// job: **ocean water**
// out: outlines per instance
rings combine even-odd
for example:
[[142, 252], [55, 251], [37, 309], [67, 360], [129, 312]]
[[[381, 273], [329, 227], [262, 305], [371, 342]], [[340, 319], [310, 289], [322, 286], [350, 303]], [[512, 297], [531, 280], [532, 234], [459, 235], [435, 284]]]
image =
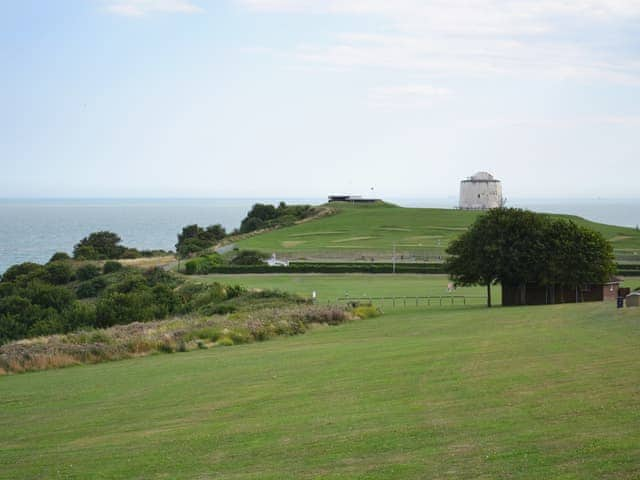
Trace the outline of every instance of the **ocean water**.
[[[27, 200], [21, 199], [0, 200], [0, 272], [4, 272], [10, 265], [26, 261], [44, 263], [57, 251], [71, 252], [76, 243], [91, 232], [105, 230], [116, 232], [121, 236], [124, 245], [142, 249], [173, 249], [179, 232], [183, 226], [195, 223], [202, 225], [221, 223], [228, 231], [237, 227], [253, 204], [257, 202], [277, 204], [280, 199], [253, 198], [249, 199], [59, 199], [52, 200], [40, 199]], [[518, 199], [509, 202], [509, 206], [520, 207], [542, 212], [575, 214], [602, 223], [634, 227], [640, 223], [640, 199], [630, 200], [552, 200]], [[456, 203], [456, 198], [430, 199], [406, 199], [388, 199], [394, 203], [409, 207], [453, 208]], [[284, 200], [288, 203], [304, 203], [317, 204], [325, 202], [324, 198], [294, 198]]]

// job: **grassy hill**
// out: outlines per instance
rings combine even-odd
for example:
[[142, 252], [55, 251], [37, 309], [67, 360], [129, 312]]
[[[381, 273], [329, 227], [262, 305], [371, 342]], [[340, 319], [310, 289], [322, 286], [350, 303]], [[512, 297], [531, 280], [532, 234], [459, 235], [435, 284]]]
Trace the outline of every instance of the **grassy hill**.
[[640, 314], [632, 309], [616, 310], [611, 303], [514, 308], [442, 307], [401, 309], [381, 317], [328, 328], [321, 327], [302, 336], [228, 348], [220, 348], [5, 377], [0, 377], [0, 479], [54, 478], [155, 479], [308, 479], [539, 478], [638, 478], [640, 474], [640, 414], [638, 347], [640, 343]]
[[[261, 250], [269, 253], [274, 252], [293, 259], [322, 260], [363, 260], [388, 261], [392, 258], [393, 246], [395, 242], [398, 258], [409, 261], [417, 260], [438, 261], [444, 254], [444, 250], [450, 241], [467, 228], [482, 213], [449, 209], [405, 208], [384, 203], [359, 205], [333, 203], [337, 214], [259, 235], [237, 242], [240, 248]], [[601, 232], [613, 244], [618, 260], [626, 262], [640, 262], [640, 232], [630, 228], [606, 225], [588, 221], [578, 217], [566, 215], [562, 216]]]

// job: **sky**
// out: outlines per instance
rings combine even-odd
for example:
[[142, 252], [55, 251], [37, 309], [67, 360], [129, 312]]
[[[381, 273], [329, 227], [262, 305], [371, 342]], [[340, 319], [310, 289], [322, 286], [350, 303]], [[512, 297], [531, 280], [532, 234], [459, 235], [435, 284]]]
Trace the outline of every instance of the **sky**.
[[457, 196], [460, 180], [479, 171], [489, 171], [502, 181], [507, 198], [639, 198], [638, 167], [640, 159], [640, 0], [199, 0], [3, 0], [0, 15], [0, 197], [317, 197], [341, 193], [391, 197], [439, 198]]

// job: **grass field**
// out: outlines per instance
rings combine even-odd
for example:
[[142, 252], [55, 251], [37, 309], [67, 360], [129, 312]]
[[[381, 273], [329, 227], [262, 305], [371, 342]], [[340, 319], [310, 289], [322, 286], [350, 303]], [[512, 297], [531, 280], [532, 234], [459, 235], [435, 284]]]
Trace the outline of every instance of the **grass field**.
[[0, 377], [0, 479], [53, 478], [78, 479], [291, 479], [558, 478], [571, 479], [604, 478], [640, 478], [640, 313], [633, 309], [616, 310], [611, 303], [514, 308], [448, 307], [398, 309], [381, 317], [334, 327], [319, 327], [304, 335], [251, 344], [4, 377]]
[[[219, 282], [225, 284], [239, 284], [248, 288], [277, 289], [291, 292], [310, 298], [314, 290], [320, 303], [328, 301], [333, 302], [340, 297], [392, 297], [415, 296], [449, 296], [447, 289], [449, 281], [446, 275], [384, 274], [273, 274], [238, 275], [225, 274], [221, 275], [193, 276], [187, 277], [190, 281], [205, 282]], [[454, 290], [453, 295], [459, 295], [483, 298], [469, 298], [474, 303], [484, 304], [486, 296], [486, 287], [462, 287]], [[492, 286], [492, 299], [495, 303], [499, 303], [501, 298], [501, 290], [499, 286]]]
[[[337, 205], [338, 214], [256, 236], [237, 242], [239, 248], [256, 249], [270, 253], [274, 252], [295, 259], [322, 260], [364, 260], [389, 261], [392, 257], [394, 242], [398, 253], [405, 260], [420, 260], [435, 261], [444, 255], [444, 250], [450, 241], [467, 228], [481, 212], [446, 209], [406, 208], [386, 204], [371, 205], [330, 204]], [[592, 222], [573, 216], [564, 216], [600, 232], [612, 242], [618, 259], [626, 262], [640, 262], [640, 232], [630, 228], [605, 225]]]

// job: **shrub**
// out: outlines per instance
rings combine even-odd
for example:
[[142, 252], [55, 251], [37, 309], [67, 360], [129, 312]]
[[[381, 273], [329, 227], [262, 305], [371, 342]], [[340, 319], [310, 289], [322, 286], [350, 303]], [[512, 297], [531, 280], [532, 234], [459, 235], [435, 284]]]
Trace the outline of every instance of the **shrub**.
[[241, 250], [237, 255], [233, 257], [230, 263], [233, 265], [260, 265], [264, 263], [263, 261], [267, 258], [267, 255], [261, 252], [253, 250]]
[[142, 256], [140, 252], [136, 249], [132, 248], [126, 248], [118, 258], [125, 259], [136, 259], [141, 257]]
[[77, 302], [73, 306], [66, 310], [63, 317], [64, 321], [64, 328], [62, 331], [68, 332], [69, 331], [75, 330], [81, 327], [88, 327], [96, 325], [96, 311], [95, 306]]
[[206, 327], [204, 328], [200, 328], [192, 331], [187, 334], [184, 339], [187, 341], [190, 341], [194, 339], [200, 339], [209, 340], [215, 343], [220, 337], [220, 332], [217, 328], [213, 327]]
[[106, 274], [117, 272], [123, 268], [122, 264], [116, 261], [108, 261], [104, 263], [103, 268], [103, 273]]
[[176, 245], [176, 250], [180, 257], [185, 257], [190, 254], [202, 251], [213, 246], [227, 235], [225, 229], [219, 224], [209, 226], [205, 228], [201, 228], [197, 224], [185, 226], [180, 234], [178, 234], [178, 242]]
[[71, 258], [67, 253], [63, 252], [57, 252], [53, 254], [48, 263], [65, 260], [70, 260]]
[[234, 341], [231, 338], [227, 337], [221, 337], [216, 343], [221, 346], [232, 346], [234, 345]]
[[25, 297], [29, 299], [34, 305], [38, 305], [44, 308], [52, 308], [58, 312], [62, 312], [73, 304], [75, 297], [71, 291], [63, 287], [46, 284], [39, 281], [35, 281], [30, 283], [24, 291]]
[[106, 231], [95, 232], [84, 238], [74, 247], [74, 257], [90, 260], [99, 259], [111, 259], [120, 258], [127, 249], [124, 246], [120, 245], [121, 239], [116, 233]]
[[74, 273], [72, 268], [67, 261], [57, 261], [55, 262], [49, 263], [45, 266], [46, 274], [44, 278], [49, 282], [55, 285], [60, 285], [68, 283], [74, 279]]
[[91, 264], [87, 264], [80, 267], [76, 270], [76, 278], [80, 281], [85, 281], [90, 280], [100, 275], [101, 271], [99, 267], [95, 265]]
[[190, 275], [197, 274], [206, 274], [210, 273], [215, 270], [216, 267], [223, 265], [224, 262], [221, 256], [217, 253], [213, 253], [208, 255], [199, 257], [186, 262], [185, 267], [185, 272]]
[[144, 272], [144, 276], [146, 279], [149, 286], [152, 286], [160, 284], [165, 285], [176, 286], [179, 282], [175, 275], [159, 267], [154, 267], [149, 269]]
[[151, 295], [147, 293], [135, 292], [126, 293], [112, 292], [101, 297], [96, 305], [96, 325], [99, 327], [107, 327], [119, 324], [125, 324], [140, 321], [142, 322], [152, 320], [156, 313]]
[[102, 255], [91, 246], [85, 245], [81, 246], [77, 246], [74, 249], [74, 258], [80, 260], [101, 260], [105, 258], [104, 255]]
[[8, 268], [2, 276], [2, 282], [12, 282], [18, 280], [28, 280], [44, 276], [46, 272], [45, 268], [41, 265], [31, 262], [25, 262], [20, 264], [14, 265]]
[[379, 309], [372, 305], [361, 305], [354, 308], [353, 311], [354, 315], [355, 315], [361, 319], [373, 318], [382, 314]]
[[76, 294], [78, 298], [82, 299], [94, 297], [98, 296], [102, 290], [106, 289], [107, 284], [106, 280], [102, 277], [97, 277], [89, 281], [84, 282], [78, 285], [76, 289]]

